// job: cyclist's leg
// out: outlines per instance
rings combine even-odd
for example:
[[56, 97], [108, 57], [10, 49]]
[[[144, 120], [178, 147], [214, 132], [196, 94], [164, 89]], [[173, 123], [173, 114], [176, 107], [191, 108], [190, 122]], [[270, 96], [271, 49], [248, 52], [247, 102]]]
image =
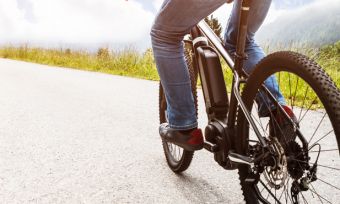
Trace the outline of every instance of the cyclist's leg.
[[[244, 68], [246, 72], [250, 73], [258, 62], [265, 57], [265, 54], [261, 47], [256, 44], [254, 38], [255, 34], [259, 28], [262, 24], [266, 16], [270, 6], [272, 0], [259, 0], [255, 1], [251, 1], [251, 9], [249, 15], [247, 39], [245, 51], [248, 55], [248, 59], [244, 63]], [[238, 15], [239, 11], [240, 1], [235, 1], [233, 10], [230, 16], [225, 34], [225, 46], [231, 53], [235, 52], [235, 48], [237, 40], [238, 22]], [[273, 75], [266, 80], [265, 83], [266, 86], [277, 99], [281, 105], [285, 105], [285, 100], [280, 91], [278, 85], [277, 81], [275, 76]], [[269, 101], [268, 97], [257, 97], [258, 104], [259, 108], [259, 116], [266, 116], [269, 114], [267, 106], [273, 106]]]
[[193, 97], [191, 91], [191, 85], [189, 75], [184, 58], [184, 52], [182, 42], [183, 38], [190, 30], [194, 26], [202, 19], [211, 13], [223, 4], [225, 0], [169, 0], [165, 0], [157, 16], [151, 31], [152, 45], [158, 71], [164, 91], [166, 96], [168, 108], [167, 111], [169, 124], [172, 129], [183, 130], [192, 129], [197, 127], [197, 122]]

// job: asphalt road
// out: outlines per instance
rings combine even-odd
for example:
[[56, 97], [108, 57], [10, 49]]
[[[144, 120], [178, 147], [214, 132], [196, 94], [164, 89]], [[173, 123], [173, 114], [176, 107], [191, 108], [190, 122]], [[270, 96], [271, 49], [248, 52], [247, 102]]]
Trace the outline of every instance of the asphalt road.
[[[215, 163], [211, 154], [205, 151], [196, 152], [193, 162], [188, 170], [181, 175], [176, 175], [169, 170], [165, 161], [160, 139], [158, 135], [158, 83], [149, 81], [70, 69], [53, 67], [9, 60], [0, 59], [0, 203], [243, 203], [236, 171], [225, 171]], [[200, 108], [199, 127], [205, 126], [204, 108]], [[202, 95], [199, 91], [200, 107], [203, 107]], [[335, 191], [335, 197], [339, 197], [339, 191]]]
[[224, 171], [213, 160], [213, 156], [204, 151], [197, 152], [191, 167], [182, 176], [177, 176], [169, 170], [165, 161], [160, 139], [158, 135], [158, 83], [149, 81], [76, 70], [52, 67], [16, 61], [0, 59], [0, 203], [241, 203], [241, 198], [236, 171]]

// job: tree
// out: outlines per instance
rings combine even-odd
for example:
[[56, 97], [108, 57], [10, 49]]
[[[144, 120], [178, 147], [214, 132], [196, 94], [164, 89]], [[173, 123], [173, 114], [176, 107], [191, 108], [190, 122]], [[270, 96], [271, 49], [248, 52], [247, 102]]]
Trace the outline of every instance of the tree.
[[221, 40], [222, 38], [221, 36], [222, 32], [222, 27], [217, 18], [214, 18], [212, 14], [211, 16], [209, 16], [204, 19], [205, 21], [215, 33]]

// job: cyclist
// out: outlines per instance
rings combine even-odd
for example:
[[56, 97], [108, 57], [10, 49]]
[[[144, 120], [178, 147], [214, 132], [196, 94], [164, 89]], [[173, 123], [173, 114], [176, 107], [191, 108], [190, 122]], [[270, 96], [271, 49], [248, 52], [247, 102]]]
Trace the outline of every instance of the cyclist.
[[[189, 33], [191, 28], [226, 2], [230, 3], [234, 0], [164, 0], [163, 4], [156, 18], [151, 31], [152, 46], [157, 68], [165, 94], [167, 103], [167, 113], [168, 123], [161, 124], [159, 128], [160, 136], [165, 140], [173, 143], [187, 150], [192, 151], [202, 149], [203, 145], [203, 139], [202, 132], [198, 127], [193, 96], [191, 90], [191, 84], [187, 67], [184, 57], [183, 40], [184, 36]], [[244, 68], [249, 74], [255, 66], [265, 55], [262, 49], [255, 43], [254, 38], [256, 32], [264, 21], [270, 6], [272, 0], [253, 0], [251, 3], [245, 52], [247, 53], [248, 58], [244, 63]], [[225, 48], [231, 53], [235, 52], [237, 38], [238, 24], [238, 14], [241, 1], [235, 1], [224, 36], [225, 44]], [[295, 120], [295, 116], [288, 106], [285, 106], [285, 100], [280, 91], [274, 74], [266, 80], [265, 85], [277, 99], [289, 115]], [[268, 111], [268, 104], [264, 98], [257, 96], [260, 117], [271, 116], [270, 111]], [[273, 113], [277, 113], [274, 107], [272, 109]]]

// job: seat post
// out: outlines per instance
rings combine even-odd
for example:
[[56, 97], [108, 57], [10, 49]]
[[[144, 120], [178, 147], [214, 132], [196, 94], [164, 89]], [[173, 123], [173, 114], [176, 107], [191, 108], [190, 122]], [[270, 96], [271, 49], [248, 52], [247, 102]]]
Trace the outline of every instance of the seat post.
[[245, 51], [246, 40], [248, 27], [248, 19], [250, 8], [250, 1], [252, 0], [241, 0], [241, 5], [239, 8], [239, 17], [238, 15], [239, 21], [238, 19], [239, 25], [238, 30], [235, 59], [235, 68], [236, 70], [239, 74], [241, 77], [243, 74], [243, 66], [244, 62], [247, 58]]

